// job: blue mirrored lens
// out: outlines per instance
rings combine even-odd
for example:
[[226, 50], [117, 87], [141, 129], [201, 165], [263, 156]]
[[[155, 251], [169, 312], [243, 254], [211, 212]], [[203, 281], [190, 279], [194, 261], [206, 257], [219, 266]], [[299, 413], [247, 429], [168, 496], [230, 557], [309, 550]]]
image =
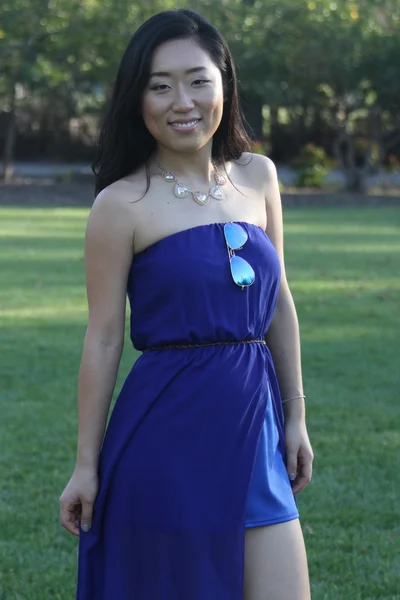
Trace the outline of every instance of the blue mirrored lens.
[[224, 231], [225, 239], [227, 244], [232, 250], [236, 250], [242, 247], [246, 242], [248, 238], [247, 232], [245, 230], [242, 226], [236, 223], [228, 223], [224, 225]]
[[231, 258], [230, 262], [231, 270], [232, 277], [235, 283], [240, 286], [248, 286], [253, 284], [255, 279], [255, 274], [253, 269], [249, 263], [240, 257], [236, 256], [236, 255]]

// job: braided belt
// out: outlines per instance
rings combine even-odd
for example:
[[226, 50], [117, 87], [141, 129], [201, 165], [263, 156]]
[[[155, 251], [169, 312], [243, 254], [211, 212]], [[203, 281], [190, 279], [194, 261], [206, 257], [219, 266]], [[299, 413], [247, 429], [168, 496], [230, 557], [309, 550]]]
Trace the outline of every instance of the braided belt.
[[234, 345], [243, 344], [253, 344], [253, 343], [266, 345], [265, 339], [251, 339], [249, 340], [230, 341], [218, 342], [214, 342], [199, 344], [176, 344], [157, 346], [152, 346], [145, 349], [144, 352], [151, 351], [166, 350], [175, 349], [198, 348], [206, 347], [211, 346]]

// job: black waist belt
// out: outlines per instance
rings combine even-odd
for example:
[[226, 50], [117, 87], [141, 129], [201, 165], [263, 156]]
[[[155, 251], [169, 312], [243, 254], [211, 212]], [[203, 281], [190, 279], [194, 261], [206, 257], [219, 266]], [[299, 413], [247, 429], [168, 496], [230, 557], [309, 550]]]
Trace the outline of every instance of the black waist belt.
[[266, 345], [265, 339], [249, 339], [251, 340], [228, 341], [216, 342], [193, 344], [173, 344], [156, 346], [152, 346], [145, 349], [144, 352], [148, 351], [169, 350], [178, 349], [195, 348], [199, 348], [211, 346], [233, 345], [244, 344], [262, 344]]

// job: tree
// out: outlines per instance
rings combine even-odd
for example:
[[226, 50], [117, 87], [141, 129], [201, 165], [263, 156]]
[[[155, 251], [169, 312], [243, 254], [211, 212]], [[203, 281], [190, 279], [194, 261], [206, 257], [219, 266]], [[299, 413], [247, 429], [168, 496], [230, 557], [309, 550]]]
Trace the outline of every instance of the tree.
[[[271, 141], [276, 150], [280, 145], [284, 159], [318, 135], [327, 148], [327, 136], [336, 138], [333, 147], [350, 189], [362, 189], [373, 162], [378, 166], [398, 139], [399, 81], [396, 70], [397, 58], [400, 54], [400, 0], [271, 0], [182, 0], [181, 6], [193, 8], [208, 18], [226, 37], [238, 65], [238, 72], [246, 114], [255, 135], [259, 138], [263, 128], [262, 107], [269, 107]], [[140, 23], [154, 13], [174, 6], [174, 0], [117, 0], [6, 0], [0, 6], [0, 96], [8, 122], [3, 161], [5, 176], [10, 174], [18, 111], [29, 112], [40, 130], [54, 129], [53, 138], [66, 139], [71, 118], [100, 114], [114, 79], [117, 65], [129, 39]], [[278, 119], [285, 114], [286, 124]]]
[[0, 94], [7, 118], [7, 123], [3, 156], [3, 178], [7, 180], [12, 176], [12, 166], [13, 150], [16, 137], [16, 115], [18, 107], [27, 99], [31, 103], [37, 97], [46, 108], [43, 118], [49, 120], [53, 114], [59, 135], [71, 117], [86, 109], [100, 110], [105, 98], [107, 89], [112, 83], [117, 63], [130, 37], [140, 22], [155, 12], [172, 5], [172, 0], [149, 0], [144, 7], [140, 2], [121, 0], [116, 3], [106, 0], [53, 0], [51, 4], [46, 0], [3, 0], [0, 9]]

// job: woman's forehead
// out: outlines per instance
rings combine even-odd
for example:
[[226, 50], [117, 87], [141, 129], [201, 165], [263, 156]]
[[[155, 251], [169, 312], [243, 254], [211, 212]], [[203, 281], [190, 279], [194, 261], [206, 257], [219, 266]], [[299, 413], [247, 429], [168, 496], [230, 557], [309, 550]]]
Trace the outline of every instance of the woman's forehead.
[[208, 52], [201, 47], [196, 41], [188, 39], [179, 39], [166, 42], [160, 45], [155, 51], [152, 58], [151, 67], [151, 73], [187, 73], [216, 68]]

